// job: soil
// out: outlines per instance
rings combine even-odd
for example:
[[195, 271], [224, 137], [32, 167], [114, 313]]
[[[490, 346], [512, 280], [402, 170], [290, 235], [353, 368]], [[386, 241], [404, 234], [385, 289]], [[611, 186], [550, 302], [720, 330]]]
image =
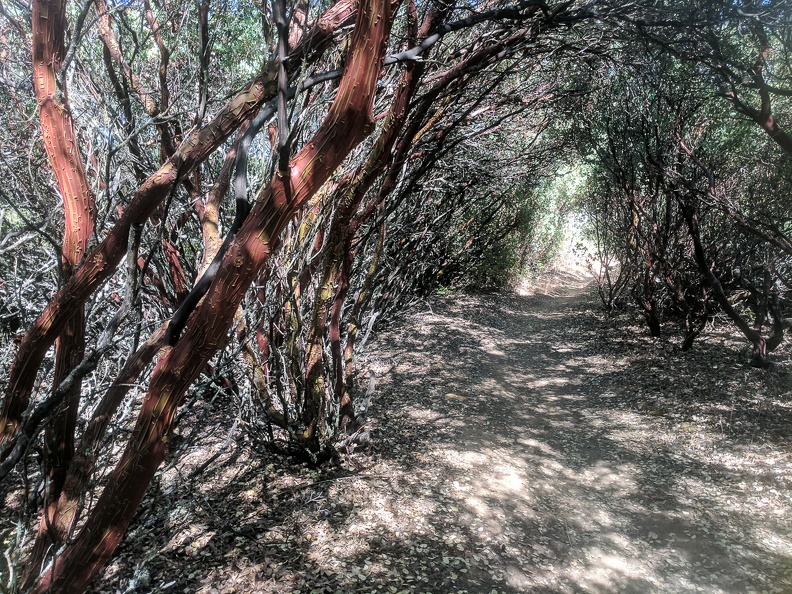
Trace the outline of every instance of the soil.
[[[203, 453], [184, 456], [161, 475], [118, 556], [96, 585], [96, 592], [455, 593], [785, 593], [792, 593], [792, 384], [785, 353], [771, 370], [750, 368], [744, 343], [719, 319], [689, 353], [679, 352], [680, 336], [649, 337], [634, 311], [606, 318], [588, 279], [567, 272], [531, 295], [442, 296], [423, 304], [406, 319], [372, 339], [361, 369], [374, 372], [378, 381], [369, 413], [370, 446], [342, 455], [341, 464], [318, 470], [263, 453], [238, 426], [229, 445], [225, 439], [234, 419], [226, 418], [224, 431], [206, 432]], [[183, 478], [218, 450], [222, 455], [196, 479]]]

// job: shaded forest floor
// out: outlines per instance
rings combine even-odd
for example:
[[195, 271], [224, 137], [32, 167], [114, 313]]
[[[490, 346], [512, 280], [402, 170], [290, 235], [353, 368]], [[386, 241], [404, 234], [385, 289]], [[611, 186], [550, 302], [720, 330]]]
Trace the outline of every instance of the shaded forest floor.
[[208, 455], [224, 447], [221, 457], [196, 480], [182, 480], [202, 459], [198, 453], [186, 456], [160, 477], [119, 554], [96, 587], [96, 592], [142, 592], [501, 593], [792, 592], [792, 385], [789, 362], [766, 371], [747, 366], [744, 346], [721, 321], [688, 353], [678, 352], [679, 337], [649, 338], [634, 312], [606, 320], [586, 279], [561, 274], [556, 285], [530, 296], [448, 296], [434, 299], [374, 340], [363, 367], [378, 374], [377, 390], [370, 410], [371, 449], [344, 455], [340, 465], [318, 471], [265, 454], [245, 437], [223, 445], [233, 418], [212, 434], [198, 419], [212, 417], [209, 403], [196, 418]]

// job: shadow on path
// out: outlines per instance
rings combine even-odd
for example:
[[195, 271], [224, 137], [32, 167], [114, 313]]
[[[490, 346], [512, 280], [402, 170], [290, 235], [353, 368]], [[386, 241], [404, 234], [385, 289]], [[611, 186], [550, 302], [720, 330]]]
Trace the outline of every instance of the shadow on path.
[[371, 411], [372, 452], [346, 455], [344, 467], [321, 474], [246, 449], [235, 464], [223, 464], [194, 484], [173, 486], [153, 499], [96, 591], [203, 592], [434, 594], [579, 593], [792, 593], [790, 409], [789, 377], [781, 368], [767, 373], [740, 364], [741, 343], [716, 332], [683, 356], [670, 339], [654, 340], [627, 320], [603, 320], [591, 288], [571, 276], [545, 293], [531, 296], [443, 297], [377, 338], [366, 361], [380, 378]]
[[[696, 361], [680, 362], [682, 355], [661, 341], [648, 351], [611, 344], [619, 339], [592, 309], [594, 297], [583, 286], [567, 283], [551, 295], [445, 298], [381, 341], [380, 354], [392, 367], [386, 395], [381, 402], [381, 438], [399, 444], [395, 460], [412, 479], [413, 497], [439, 502], [419, 517], [444, 541], [460, 543], [459, 554], [468, 572], [451, 572], [438, 591], [571, 592], [792, 592], [789, 444], [761, 443], [761, 426], [753, 427], [753, 445], [721, 432], [711, 417], [677, 419], [653, 408], [658, 400], [698, 398], [721, 379], [712, 367], [697, 368]], [[653, 395], [646, 367], [669, 370], [659, 375], [674, 378]], [[724, 360], [742, 374], [735, 352], [716, 345], [714, 363]], [[789, 394], [785, 406], [764, 414], [789, 420]], [[721, 405], [729, 400], [729, 393], [720, 393]]]

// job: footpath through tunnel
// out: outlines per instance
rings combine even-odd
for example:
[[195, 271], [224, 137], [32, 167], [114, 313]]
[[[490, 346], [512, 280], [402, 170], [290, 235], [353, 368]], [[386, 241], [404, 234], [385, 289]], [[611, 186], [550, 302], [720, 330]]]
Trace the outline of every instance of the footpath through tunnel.
[[690, 352], [680, 353], [674, 337], [653, 339], [626, 316], [604, 320], [588, 278], [561, 274], [554, 285], [535, 295], [447, 296], [432, 299], [399, 324], [375, 337], [365, 363], [379, 378], [369, 417], [370, 446], [345, 457], [344, 467], [318, 476], [302, 468], [305, 480], [294, 482], [292, 473], [244, 451], [193, 490], [180, 485], [166, 497], [181, 504], [147, 510], [95, 591], [107, 591], [129, 574], [152, 544], [141, 537], [152, 523], [163, 526], [158, 556], [148, 561], [152, 584], [170, 584], [169, 572], [177, 564], [191, 591], [214, 592], [518, 593], [792, 592], [792, 531], [789, 526], [792, 459], [789, 449], [790, 403], [785, 370], [757, 370], [739, 362], [743, 343], [727, 333], [713, 332]]

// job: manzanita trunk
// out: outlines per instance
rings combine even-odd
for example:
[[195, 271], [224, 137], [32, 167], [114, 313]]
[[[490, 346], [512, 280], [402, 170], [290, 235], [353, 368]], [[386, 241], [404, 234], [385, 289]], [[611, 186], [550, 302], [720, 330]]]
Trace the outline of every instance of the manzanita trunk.
[[[373, 208], [360, 216], [355, 217], [368, 192], [378, 178], [394, 163], [394, 147], [408, 117], [410, 102], [414, 96], [424, 66], [424, 62], [410, 62], [402, 73], [379, 137], [363, 166], [350, 182], [338, 185], [336, 202], [337, 207], [330, 229], [326, 231], [328, 246], [324, 254], [321, 279], [316, 289], [312, 321], [307, 341], [305, 394], [303, 408], [307, 414], [305, 418], [305, 436], [311, 449], [316, 451], [327, 444], [328, 439], [335, 436], [337, 427], [328, 432], [318, 424], [327, 413], [327, 399], [331, 394], [340, 408], [340, 426], [345, 429], [353, 429], [349, 424], [354, 418], [351, 394], [345, 390], [341, 320], [344, 304], [348, 293], [351, 271], [355, 256], [352, 245], [356, 233], [375, 211]], [[413, 1], [407, 8], [409, 46], [415, 46], [418, 35], [424, 36], [446, 15], [444, 11], [430, 10], [419, 32], [417, 25], [417, 12]], [[334, 381], [332, 390], [328, 390], [325, 381], [325, 372], [328, 366], [323, 362], [323, 349], [326, 330], [329, 338]]]
[[172, 348], [165, 347], [153, 372], [148, 391], [129, 443], [95, 507], [79, 534], [36, 585], [32, 592], [81, 593], [117, 548], [154, 474], [166, 456], [175, 414], [184, 394], [209, 359], [223, 344], [236, 311], [248, 288], [270, 256], [280, 234], [295, 212], [315, 193], [349, 153], [371, 131], [372, 107], [386, 42], [392, 22], [392, 6], [388, 0], [362, 0], [344, 71], [336, 97], [327, 116], [315, 135], [291, 161], [287, 178], [276, 177], [262, 190], [257, 203], [225, 255], [217, 275], [203, 301], [196, 310], [184, 334]]
[[753, 347], [751, 364], [756, 367], [766, 367], [768, 363], [768, 353], [780, 344], [783, 328], [777, 328], [773, 337], [769, 340], [762, 336], [760, 329], [754, 329], [748, 322], [731, 304], [718, 278], [712, 270], [709, 263], [702, 243], [697, 212], [694, 205], [680, 198], [680, 203], [694, 247], [693, 254], [696, 265], [712, 291], [713, 297], [718, 303], [726, 314], [751, 343]]
[[189, 137], [169, 160], [139, 188], [133, 199], [116, 224], [87, 256], [80, 267], [51, 300], [21, 342], [12, 365], [3, 413], [0, 419], [0, 443], [12, 437], [27, 406], [38, 368], [50, 346], [97, 288], [111, 276], [126, 253], [129, 233], [133, 224], [145, 222], [173, 189], [176, 183], [213, 152], [245, 120], [255, 113], [262, 102], [275, 94], [274, 69], [270, 69], [239, 94], [224, 107], [212, 122]]
[[[21, 341], [9, 374], [9, 381], [0, 422], [0, 444], [11, 438], [18, 429], [22, 414], [26, 410], [37, 372], [47, 352], [72, 318], [101, 284], [112, 275], [126, 252], [130, 230], [133, 224], [143, 223], [152, 215], [178, 183], [211, 154], [245, 121], [257, 112], [262, 103], [273, 98], [277, 90], [276, 77], [278, 64], [271, 62], [264, 68], [263, 73], [230, 100], [208, 124], [190, 134], [167, 161], [139, 187], [133, 199], [113, 227], [105, 235], [103, 240], [87, 254], [78, 270], [53, 297]], [[300, 45], [291, 52], [290, 66], [294, 67], [305, 54], [316, 55], [315, 49], [326, 45], [337, 28], [349, 22], [354, 15], [357, 6], [355, 0], [341, 0], [326, 11]], [[77, 155], [75, 142], [64, 156]], [[42, 2], [48, 12], [53, 9], [50, 4]]]
[[[87, 248], [94, 226], [94, 198], [86, 175], [65, 93], [61, 102], [58, 97], [57, 74], [65, 54], [64, 35], [67, 28], [66, 17], [66, 2], [62, 0], [51, 2], [36, 0], [32, 6], [32, 57], [34, 88], [39, 107], [42, 136], [47, 156], [63, 201], [65, 220], [61, 257], [61, 281], [68, 282]], [[47, 425], [45, 444], [46, 467], [50, 477], [38, 536], [46, 541], [44, 546], [59, 545], [65, 538], [68, 526], [58, 520], [56, 502], [61, 492], [69, 465], [74, 454], [74, 435], [80, 400], [81, 382], [77, 381], [66, 394], [63, 401]], [[56, 387], [82, 359], [85, 348], [84, 308], [81, 304], [66, 321], [56, 341], [54, 383]], [[17, 419], [28, 403], [22, 400], [13, 400], [8, 403], [9, 415]]]

